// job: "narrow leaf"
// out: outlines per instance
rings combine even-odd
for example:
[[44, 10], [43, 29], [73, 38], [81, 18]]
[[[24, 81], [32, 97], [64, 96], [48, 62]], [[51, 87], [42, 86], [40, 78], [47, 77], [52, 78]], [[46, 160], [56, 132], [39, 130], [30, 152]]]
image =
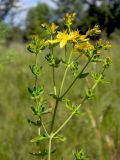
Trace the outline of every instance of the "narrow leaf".
[[34, 143], [35, 142], [41, 141], [49, 138], [44, 134], [45, 135], [36, 136], [38, 137], [33, 138], [30, 142]]
[[67, 139], [63, 136], [61, 135], [57, 135], [53, 138], [56, 139], [57, 139], [61, 141], [65, 141]]
[[87, 77], [89, 73], [82, 73], [84, 74], [80, 74], [79, 77], [80, 79], [83, 78]]

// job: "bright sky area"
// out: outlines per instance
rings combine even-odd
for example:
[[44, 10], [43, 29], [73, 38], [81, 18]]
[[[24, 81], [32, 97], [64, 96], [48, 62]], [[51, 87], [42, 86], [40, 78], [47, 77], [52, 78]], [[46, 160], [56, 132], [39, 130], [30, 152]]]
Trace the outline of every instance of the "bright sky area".
[[[17, 24], [21, 23], [22, 24], [23, 23], [24, 25], [24, 21], [28, 10], [32, 7], [36, 6], [38, 2], [39, 3], [46, 3], [48, 6], [55, 7], [55, 4], [50, 0], [20, 0], [19, 7], [17, 10], [17, 15], [16, 15], [14, 20], [15, 24]], [[10, 17], [9, 15], [6, 19], [6, 22], [9, 22], [10, 21]]]

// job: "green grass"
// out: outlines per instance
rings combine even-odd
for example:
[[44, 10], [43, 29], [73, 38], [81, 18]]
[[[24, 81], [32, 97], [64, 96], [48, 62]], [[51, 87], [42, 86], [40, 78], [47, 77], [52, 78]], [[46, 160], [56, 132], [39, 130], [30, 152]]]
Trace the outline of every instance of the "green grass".
[[[120, 59], [119, 57], [120, 53], [120, 43], [119, 36], [115, 36], [112, 42], [113, 47], [109, 53], [113, 60], [113, 64], [111, 68], [107, 71], [107, 78], [110, 83], [106, 84], [100, 84], [96, 91], [96, 97], [85, 104], [80, 110], [85, 113], [81, 118], [73, 117], [72, 121], [68, 124], [67, 128], [63, 129], [63, 132], [67, 139], [64, 143], [55, 143], [54, 147], [56, 146], [58, 150], [55, 154], [54, 160], [60, 160], [63, 154], [64, 160], [72, 160], [72, 152], [74, 148], [79, 149], [83, 148], [87, 154], [90, 160], [117, 160], [116, 156], [120, 157], [119, 156], [120, 146], [120, 107], [120, 73], [119, 75]], [[34, 63], [34, 57], [28, 53], [23, 45], [18, 44], [14, 44], [9, 48], [0, 47], [0, 111], [0, 160], [37, 160], [38, 158], [33, 157], [28, 153], [35, 149], [33, 145], [30, 143], [30, 139], [37, 134], [36, 128], [28, 125], [27, 120], [32, 115], [30, 109], [32, 101], [30, 100], [27, 88], [33, 84], [33, 80], [28, 65]], [[43, 74], [42, 79], [39, 79], [39, 82], [43, 84], [47, 84], [46, 93], [50, 91], [51, 87], [51, 77], [50, 70], [47, 66], [45, 59], [44, 61], [42, 55], [40, 55], [40, 65], [45, 65]], [[79, 102], [81, 97], [81, 92], [84, 88], [83, 84], [82, 82], [82, 86], [78, 80], [71, 92], [67, 95], [75, 102]], [[59, 107], [58, 118], [57, 123], [61, 123], [66, 116], [66, 110], [61, 106]], [[58, 85], [62, 76], [61, 71], [56, 73], [59, 74], [57, 81]], [[68, 77], [66, 85], [71, 82], [71, 77]], [[96, 123], [97, 127], [93, 128], [93, 123]], [[86, 82], [89, 87], [89, 81], [86, 81]], [[60, 55], [59, 50], [57, 50], [59, 56]], [[51, 103], [55, 103], [52, 100]]]

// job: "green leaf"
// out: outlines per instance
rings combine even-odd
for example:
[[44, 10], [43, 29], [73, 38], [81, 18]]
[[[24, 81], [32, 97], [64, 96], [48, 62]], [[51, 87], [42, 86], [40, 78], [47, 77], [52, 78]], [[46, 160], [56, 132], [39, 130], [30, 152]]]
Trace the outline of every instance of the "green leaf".
[[35, 65], [31, 65], [33, 66], [29, 66], [31, 71], [35, 76], [39, 76], [41, 73], [42, 67], [39, 68]]
[[56, 57], [55, 57], [50, 53], [46, 55], [45, 58], [50, 66], [53, 66], [57, 68], [58, 66], [59, 68], [59, 65], [62, 60]]
[[48, 139], [49, 137], [47, 135], [43, 134], [44, 135], [40, 135], [32, 139], [30, 142], [35, 143], [33, 142], [37, 142]]
[[28, 91], [31, 95], [32, 93], [33, 92], [31, 88], [28, 88]]
[[90, 99], [95, 96], [94, 91], [92, 89], [88, 89], [86, 92], [86, 98], [89, 99]]
[[53, 139], [57, 139], [61, 141], [65, 141], [67, 139], [63, 136], [58, 134], [58, 136], [57, 134], [54, 138], [53, 136]]
[[90, 73], [82, 73], [84, 74], [80, 74], [79, 77], [80, 79], [83, 78], [87, 77], [89, 74]]
[[81, 150], [78, 152], [79, 151], [75, 152], [77, 151], [73, 152], [74, 158], [74, 160], [88, 160], [88, 159], [83, 150]]
[[67, 99], [63, 100], [65, 101], [65, 104], [66, 108], [72, 112], [74, 112], [74, 115], [80, 116], [82, 114], [78, 111], [80, 110], [76, 108], [78, 108], [78, 105], [74, 105], [70, 102], [71, 101]]
[[75, 77], [77, 75], [78, 67], [78, 62], [73, 62], [72, 64], [71, 62], [70, 68], [72, 72], [72, 73]]
[[39, 103], [39, 106], [33, 107], [31, 107], [31, 109], [34, 115], [38, 115], [39, 116], [50, 113], [51, 111], [51, 109], [46, 109], [45, 111], [45, 107], [42, 105], [44, 105], [42, 101], [40, 105]]
[[[43, 157], [48, 155], [48, 151], [44, 149], [43, 151], [39, 151], [38, 153], [29, 153], [34, 156], [39, 156]], [[51, 154], [53, 154], [56, 150], [55, 149], [51, 151]]]
[[92, 78], [96, 81], [99, 79], [100, 75], [99, 73], [92, 73]]
[[39, 156], [43, 157], [48, 155], [47, 149], [46, 151], [45, 149], [42, 151], [37, 152], [39, 153], [29, 153], [32, 154], [34, 156]]
[[94, 55], [94, 56], [91, 61], [92, 62], [102, 62], [102, 58], [101, 60], [100, 55]]
[[35, 108], [33, 107], [31, 107], [31, 109], [34, 115], [37, 115], [37, 112]]
[[103, 61], [103, 66], [104, 68], [108, 68], [112, 63], [112, 61], [110, 57], [106, 57]]
[[61, 61], [61, 59], [60, 59], [56, 57], [55, 56], [55, 60], [54, 67], [58, 68]]
[[49, 54], [46, 55], [45, 58], [50, 66], [54, 66], [54, 60], [55, 62], [53, 55], [49, 53]]
[[51, 113], [51, 109], [51, 108], [44, 111], [43, 112], [42, 114], [46, 114]]
[[46, 46], [45, 45], [45, 40], [43, 39], [41, 39], [37, 36], [32, 36], [31, 42], [29, 42], [27, 46], [27, 50], [32, 53], [37, 54], [41, 52], [43, 50], [44, 50]]
[[36, 126], [40, 127], [41, 125], [41, 121], [39, 120], [36, 121], [38, 122], [35, 122], [31, 120], [28, 119], [28, 123], [33, 125]]
[[59, 98], [58, 96], [54, 94], [50, 94], [51, 98], [52, 97], [56, 100], [60, 99]]
[[44, 87], [42, 86], [38, 86], [36, 87], [32, 88], [34, 89], [28, 88], [29, 93], [31, 94], [32, 98], [38, 98], [42, 95], [40, 94], [43, 94], [44, 90]]

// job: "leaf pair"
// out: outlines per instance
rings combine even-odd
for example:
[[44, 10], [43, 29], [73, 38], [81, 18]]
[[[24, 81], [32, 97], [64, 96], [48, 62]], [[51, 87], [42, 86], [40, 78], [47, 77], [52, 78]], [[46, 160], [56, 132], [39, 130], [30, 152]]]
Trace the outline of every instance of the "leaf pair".
[[67, 99], [63, 100], [65, 101], [65, 104], [66, 108], [76, 115], [78, 115], [76, 116], [80, 115], [82, 114], [78, 111], [79, 107], [78, 105], [74, 105], [70, 102], [71, 101]]
[[61, 61], [62, 60], [58, 58], [53, 56], [53, 55], [49, 53], [49, 55], [48, 53], [45, 57], [49, 65], [57, 68], [59, 65]]
[[44, 91], [44, 87], [42, 86], [38, 86], [36, 87], [32, 88], [34, 89], [28, 88], [29, 93], [30, 93], [32, 98], [35, 99], [39, 98], [41, 95], [41, 93], [42, 95]]
[[74, 160], [88, 160], [88, 159], [83, 150], [81, 150], [78, 152], [79, 151], [75, 152], [77, 151], [73, 152], [74, 158]]
[[[50, 136], [46, 134], [41, 134], [43, 135], [40, 135], [36, 137], [31, 140], [32, 143], [37, 142], [39, 142], [45, 140], [50, 139]], [[54, 136], [53, 139], [55, 139], [61, 141], [65, 141], [67, 139], [63, 136], [58, 134]]]
[[38, 76], [41, 74], [42, 68], [42, 67], [39, 68], [35, 65], [31, 65], [33, 66], [29, 66], [31, 71], [33, 74], [33, 75]]

